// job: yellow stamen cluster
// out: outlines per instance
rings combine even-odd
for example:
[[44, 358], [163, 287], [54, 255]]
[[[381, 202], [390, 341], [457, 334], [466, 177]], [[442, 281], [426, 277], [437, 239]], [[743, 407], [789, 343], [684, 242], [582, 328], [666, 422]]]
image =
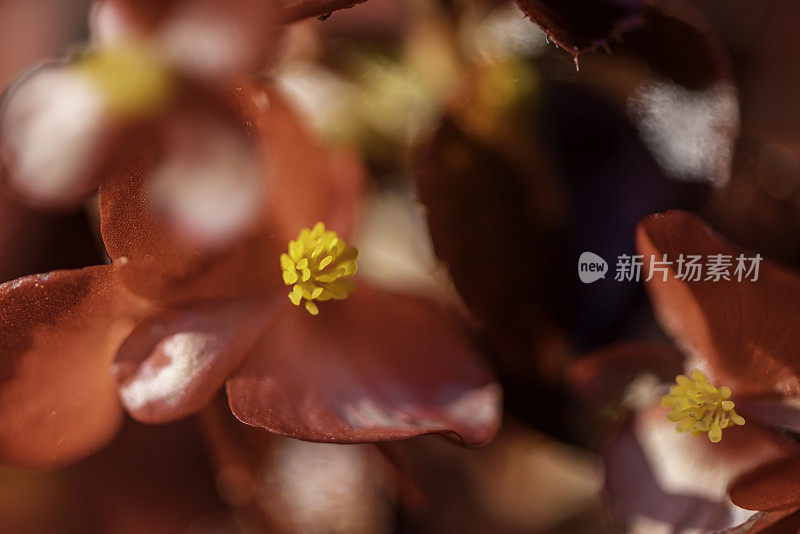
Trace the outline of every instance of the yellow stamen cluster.
[[745, 421], [734, 409], [734, 403], [730, 400], [731, 390], [727, 387], [718, 388], [709, 382], [707, 377], [699, 369], [691, 370], [691, 378], [680, 374], [676, 378], [676, 385], [672, 386], [669, 395], [662, 397], [662, 405], [673, 408], [668, 415], [668, 419], [678, 423], [675, 429], [679, 432], [691, 431], [692, 435], [697, 436], [707, 432], [709, 440], [714, 443], [720, 442], [722, 435], [722, 430], [731, 425], [744, 425]]
[[288, 253], [282, 254], [280, 258], [283, 280], [287, 286], [294, 286], [288, 296], [292, 303], [299, 306], [304, 298], [306, 310], [314, 316], [320, 312], [314, 300], [325, 301], [332, 299], [341, 300], [346, 299], [356, 286], [350, 278], [357, 270], [358, 249], [348, 245], [332, 231], [326, 231], [324, 223], [318, 222], [312, 229], [304, 228], [300, 233], [297, 240], [290, 241]]
[[144, 44], [132, 41], [111, 48], [92, 50], [80, 59], [76, 66], [77, 70], [94, 83], [102, 92], [108, 110], [114, 117], [124, 119], [138, 119], [159, 111], [168, 104], [173, 95], [175, 82], [172, 75], [156, 54]]

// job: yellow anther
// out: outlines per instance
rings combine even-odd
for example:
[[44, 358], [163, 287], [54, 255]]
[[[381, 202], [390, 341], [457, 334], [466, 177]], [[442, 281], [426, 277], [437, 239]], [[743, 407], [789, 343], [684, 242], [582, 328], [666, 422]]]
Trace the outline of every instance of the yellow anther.
[[347, 246], [333, 231], [327, 231], [323, 223], [319, 222], [312, 227], [301, 230], [297, 240], [289, 241], [288, 252], [281, 255], [280, 260], [283, 280], [286, 286], [293, 286], [289, 296], [292, 303], [299, 306], [305, 298], [304, 306], [309, 313], [316, 315], [320, 312], [315, 301], [342, 300], [348, 297], [355, 287], [353, 281], [349, 279], [357, 270], [358, 248]]
[[667, 416], [670, 421], [677, 422], [676, 430], [680, 432], [690, 431], [693, 435], [697, 436], [707, 433], [710, 441], [716, 443], [720, 441], [722, 436], [722, 430], [732, 425], [744, 425], [745, 421], [734, 409], [734, 403], [730, 400], [731, 390], [727, 387], [718, 388], [709, 382], [707, 377], [699, 369], [693, 369], [690, 377], [681, 374], [676, 377], [676, 384], [670, 388], [670, 393], [662, 398], [662, 405], [673, 409]]
[[112, 48], [93, 50], [81, 58], [76, 66], [78, 71], [89, 78], [102, 91], [109, 113], [113, 116], [124, 119], [136, 119], [153, 114], [166, 106], [173, 95], [175, 83], [174, 77], [155, 52], [143, 43], [131, 41]]

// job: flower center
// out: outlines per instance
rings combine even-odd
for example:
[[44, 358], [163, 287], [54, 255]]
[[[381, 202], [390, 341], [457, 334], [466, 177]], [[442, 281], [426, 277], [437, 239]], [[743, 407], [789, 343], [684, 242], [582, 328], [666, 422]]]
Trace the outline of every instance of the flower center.
[[283, 253], [280, 258], [283, 280], [287, 286], [293, 286], [289, 296], [292, 303], [299, 306], [302, 300], [307, 311], [313, 315], [319, 314], [318, 305], [313, 301], [341, 300], [346, 299], [356, 286], [350, 278], [357, 270], [356, 260], [358, 255], [358, 249], [348, 245], [332, 231], [326, 231], [324, 223], [318, 222], [312, 229], [302, 228], [297, 240], [289, 241], [288, 253]]
[[157, 112], [165, 106], [173, 95], [175, 82], [170, 72], [159, 60], [156, 54], [145, 45], [137, 42], [130, 42], [108, 49], [92, 50], [80, 59], [76, 67], [84, 75], [95, 84], [102, 93], [108, 110], [115, 118], [126, 119], [138, 119]]
[[679, 432], [691, 431], [693, 435], [698, 436], [707, 432], [710, 441], [717, 444], [721, 439], [723, 429], [731, 425], [744, 425], [745, 421], [734, 409], [734, 403], [730, 400], [731, 390], [725, 386], [718, 388], [709, 382], [707, 377], [699, 369], [691, 370], [691, 378], [684, 375], [677, 375], [675, 385], [671, 387], [670, 394], [662, 397], [662, 405], [672, 407], [672, 411], [668, 415], [668, 420], [677, 422], [676, 429]]

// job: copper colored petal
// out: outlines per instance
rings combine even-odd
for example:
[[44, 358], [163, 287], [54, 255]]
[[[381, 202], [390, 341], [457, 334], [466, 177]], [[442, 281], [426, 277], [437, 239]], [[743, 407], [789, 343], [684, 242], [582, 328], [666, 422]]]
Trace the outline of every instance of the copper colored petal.
[[445, 263], [456, 288], [474, 317], [492, 330], [497, 342], [507, 351], [528, 362], [543, 322], [536, 319], [545, 307], [550, 318], [559, 316], [549, 305], [548, 299], [554, 292], [563, 299], [563, 294], [555, 289], [558, 274], [552, 264], [538, 260], [553, 251], [551, 213], [561, 206], [559, 185], [553, 183], [541, 158], [542, 146], [528, 136], [521, 136], [514, 148], [526, 158], [513, 157], [477, 138], [448, 116], [442, 123], [429, 143], [421, 145], [417, 159], [417, 187], [420, 199], [427, 209], [427, 218], [436, 255]]
[[312, 1], [288, 2], [282, 11], [281, 18], [282, 22], [287, 23], [295, 22], [307, 18], [314, 17], [323, 20], [328, 18], [333, 12], [354, 7], [366, 1], [367, 0], [314, 0]]
[[102, 253], [98, 250], [96, 241], [88, 220], [83, 212], [67, 213], [47, 213], [27, 207], [14, 200], [5, 191], [0, 191], [0, 263], [0, 282], [5, 282], [31, 273], [62, 269], [68, 269], [97, 264], [103, 261]]
[[[73, 517], [77, 516], [90, 525], [75, 525], [73, 533], [104, 532], [119, 534], [168, 534], [198, 532], [233, 532], [234, 520], [219, 495], [215, 477], [208, 458], [203, 433], [193, 420], [161, 426], [142, 425], [127, 419], [118, 437], [107, 449], [64, 471], [63, 502]], [[70, 532], [60, 524], [58, 532]]]
[[642, 340], [615, 344], [596, 351], [580, 358], [568, 369], [566, 377], [569, 385], [577, 394], [597, 404], [609, 403], [621, 399], [626, 387], [639, 376], [646, 373], [653, 374], [664, 382], [670, 382], [684, 370], [681, 353], [668, 343]]
[[100, 452], [66, 469], [53, 471], [0, 470], [0, 524], [3, 533], [50, 534], [76, 534], [99, 533], [130, 534], [170, 534], [194, 532], [237, 532], [222, 527], [233, 522], [218, 494], [214, 474], [210, 468], [202, 436], [192, 420], [170, 425], [141, 425], [128, 420], [112, 443]]
[[134, 325], [130, 317], [132, 302], [117, 282], [115, 269], [111, 266], [96, 266], [83, 269], [28, 276], [0, 285], [0, 421], [0, 463], [18, 466], [51, 466], [65, 464], [98, 449], [112, 437], [118, 428], [121, 413], [116, 385], [111, 376], [110, 367], [117, 347]]
[[[120, 348], [113, 367], [114, 376], [120, 387], [120, 396], [127, 411], [138, 421], [148, 423], [162, 423], [182, 418], [204, 408], [228, 377], [240, 364], [259, 336], [276, 303], [260, 298], [208, 301], [158, 313], [139, 323]], [[281, 306], [285, 297], [281, 294]]]
[[662, 281], [662, 274], [657, 273], [647, 285], [653, 306], [662, 327], [675, 338], [678, 345], [687, 348], [690, 353], [719, 385], [728, 385], [738, 396], [771, 393], [791, 394], [800, 391], [800, 361], [796, 358], [800, 350], [800, 337], [797, 304], [800, 299], [800, 278], [789, 270], [765, 260], [761, 262], [758, 280], [743, 279], [740, 283], [733, 274], [737, 257], [741, 252], [748, 258], [756, 256], [731, 244], [710, 229], [697, 217], [687, 212], [671, 211], [644, 218], [637, 229], [638, 252], [644, 255], [644, 273], [648, 273], [651, 254], [660, 260], [665, 253], [673, 263], [682, 254], [702, 255], [704, 264], [708, 256], [716, 254], [732, 255], [731, 280], [686, 282], [675, 278], [677, 265], [671, 265], [666, 282]]
[[517, 0], [519, 7], [529, 18], [543, 29], [550, 39], [563, 48], [573, 54], [596, 49], [608, 41], [619, 37], [621, 33], [637, 27], [643, 22], [642, 14], [644, 1], [638, 0]]
[[84, 16], [81, 3], [68, 0], [66, 4], [49, 2], [48, 0], [8, 0], [0, 3], [0, 88], [5, 87], [11, 79], [34, 62], [57, 54], [61, 49], [80, 35], [81, 20]]
[[252, 97], [244, 100], [244, 104], [249, 106], [244, 113], [254, 117], [255, 129], [263, 138], [265, 157], [265, 166], [269, 173], [270, 202], [268, 206], [269, 220], [282, 248], [305, 227], [310, 227], [319, 220], [326, 222], [328, 228], [346, 236], [353, 227], [360, 197], [366, 182], [366, 168], [355, 151], [345, 149], [329, 150], [318, 142], [278, 92], [266, 85], [258, 85], [244, 92], [251, 92]]
[[732, 482], [729, 488], [729, 494], [733, 503], [745, 509], [765, 511], [773, 511], [791, 508], [795, 509], [800, 506], [800, 455], [794, 455], [761, 465], [741, 475]]
[[361, 212], [360, 208], [365, 192], [365, 187], [367, 180], [367, 169], [357, 150], [351, 147], [339, 147], [330, 150], [325, 156], [325, 167], [330, 176], [331, 193], [337, 200], [339, 208], [332, 206], [328, 211], [325, 221], [327, 227], [333, 229], [346, 240], [352, 235], [356, 221], [360, 216]]
[[770, 512], [758, 512], [752, 515], [747, 521], [740, 525], [722, 531], [718, 534], [796, 534], [800, 529], [800, 511], [791, 508], [785, 510]]
[[289, 436], [308, 440], [346, 443], [402, 439], [426, 433], [442, 433], [469, 445], [483, 444], [495, 434], [500, 422], [500, 388], [482, 362], [464, 332], [433, 304], [415, 298], [382, 292], [361, 283], [347, 300], [324, 302], [317, 317], [286, 302], [245, 364], [226, 384], [232, 412], [243, 422]]
[[740, 16], [747, 18], [749, 22], [739, 27], [745, 40], [740, 45], [739, 50], [747, 50], [747, 55], [740, 59], [742, 73], [740, 87], [743, 104], [743, 130], [767, 139], [784, 143], [793, 148], [798, 137], [797, 129], [798, 113], [793, 103], [800, 87], [800, 70], [786, 65], [796, 65], [800, 57], [799, 36], [793, 23], [800, 15], [800, 3], [775, 0], [767, 0], [758, 3], [746, 2]]
[[620, 46], [614, 48], [615, 55], [619, 52], [631, 52], [645, 60], [648, 66], [657, 73], [689, 89], [702, 89], [719, 80], [732, 80], [730, 60], [724, 47], [714, 32], [713, 28], [699, 10], [686, 0], [648, 0], [648, 5], [645, 11], [646, 22], [641, 28], [626, 34]]
[[800, 434], [800, 404], [795, 397], [775, 396], [773, 397], [743, 398], [736, 401], [736, 410], [747, 420], [755, 421], [768, 427], [782, 429]]
[[[313, 226], [317, 221], [334, 221], [346, 229], [351, 223], [354, 211], [352, 191], [360, 189], [364, 174], [361, 166], [349, 165], [349, 174], [338, 172], [343, 166], [329, 167], [327, 153], [318, 146], [275, 92], [261, 85], [242, 87], [226, 96], [227, 102], [218, 103], [220, 115], [230, 114], [232, 108], [260, 152], [265, 196], [259, 219], [239, 238], [225, 246], [207, 249], [189, 243], [177, 235], [154, 205], [151, 176], [159, 161], [159, 146], [153, 146], [140, 157], [137, 163], [100, 188], [101, 229], [108, 254], [118, 263], [123, 282], [132, 291], [157, 301], [170, 301], [245, 294], [282, 286], [278, 257], [301, 228]], [[340, 229], [329, 224], [330, 229]]]

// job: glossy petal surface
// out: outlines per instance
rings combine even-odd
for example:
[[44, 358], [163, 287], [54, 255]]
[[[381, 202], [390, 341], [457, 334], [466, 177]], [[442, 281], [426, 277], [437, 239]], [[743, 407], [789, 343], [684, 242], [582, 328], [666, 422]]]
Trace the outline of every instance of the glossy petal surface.
[[[671, 266], [665, 283], [658, 274], [647, 285], [655, 312], [663, 328], [674, 337], [678, 345], [686, 348], [712, 379], [731, 388], [737, 396], [773, 393], [789, 394], [798, 391], [800, 337], [797, 304], [800, 299], [800, 278], [794, 272], [765, 260], [760, 263], [759, 279], [754, 282], [744, 278], [740, 283], [733, 275], [730, 281], [718, 280], [687, 281], [675, 279], [676, 265]], [[748, 258], [756, 255], [738, 248], [722, 238], [695, 216], [686, 212], [672, 211], [647, 217], [639, 224], [637, 238], [639, 253], [645, 256], [644, 273], [648, 270], [651, 254], [660, 260], [665, 253], [673, 262], [682, 254], [707, 256], [716, 254], [731, 255], [734, 266], [740, 253]]]
[[96, 450], [113, 436], [119, 425], [121, 413], [115, 384], [109, 371], [117, 347], [134, 325], [130, 317], [131, 302], [116, 280], [114, 267], [98, 266], [72, 271], [59, 271], [21, 278], [0, 286], [0, 412], [0, 462], [16, 466], [50, 466], [64, 464]]
[[[245, 294], [282, 286], [278, 256], [301, 229], [322, 220], [334, 229], [351, 227], [354, 210], [354, 192], [360, 189], [365, 174], [359, 162], [329, 166], [329, 154], [316, 145], [278, 95], [263, 86], [238, 89], [220, 110], [223, 115], [234, 110], [260, 155], [260, 178], [263, 182], [255, 220], [224, 246], [217, 242], [212, 249], [181, 238], [180, 232], [157, 206], [153, 180], [159, 176], [162, 147], [156, 143], [140, 155], [138, 162], [101, 188], [100, 198], [102, 235], [109, 254], [118, 264], [123, 282], [134, 292], [157, 301], [170, 301]], [[191, 180], [181, 180], [184, 192], [191, 188]], [[219, 208], [230, 209], [230, 204]]]
[[350, 442], [393, 440], [429, 433], [443, 433], [470, 445], [482, 444], [493, 436], [500, 422], [500, 386], [495, 383], [464, 332], [433, 304], [414, 298], [381, 292], [361, 283], [346, 301], [324, 303], [318, 316], [313, 316], [287, 302], [244, 365], [226, 384], [232, 412], [244, 422], [290, 436], [313, 441]]
[[114, 375], [120, 386], [120, 396], [128, 412], [137, 420], [148, 423], [162, 423], [181, 418], [199, 410], [207, 404], [231, 373], [241, 364], [242, 360], [259, 336], [275, 305], [266, 299], [220, 299], [158, 313], [140, 322], [120, 348], [114, 366]]
[[732, 501], [739, 506], [750, 510], [771, 511], [787, 509], [796, 509], [800, 504], [800, 456], [795, 455], [790, 457], [761, 465], [737, 478], [730, 486], [729, 493]]

